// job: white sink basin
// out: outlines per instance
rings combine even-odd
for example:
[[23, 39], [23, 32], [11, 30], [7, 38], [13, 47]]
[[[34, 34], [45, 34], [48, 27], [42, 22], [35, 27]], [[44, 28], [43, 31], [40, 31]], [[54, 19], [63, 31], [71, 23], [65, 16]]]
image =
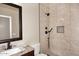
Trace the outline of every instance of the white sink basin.
[[21, 52], [25, 50], [26, 49], [22, 47], [19, 47], [11, 49], [1, 52], [0, 51], [0, 56], [8, 56]]

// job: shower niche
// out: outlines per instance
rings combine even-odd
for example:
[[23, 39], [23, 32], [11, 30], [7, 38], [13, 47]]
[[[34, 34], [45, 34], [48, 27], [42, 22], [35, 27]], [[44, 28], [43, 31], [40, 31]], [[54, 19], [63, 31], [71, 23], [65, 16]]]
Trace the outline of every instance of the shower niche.
[[57, 33], [64, 33], [64, 26], [57, 26]]

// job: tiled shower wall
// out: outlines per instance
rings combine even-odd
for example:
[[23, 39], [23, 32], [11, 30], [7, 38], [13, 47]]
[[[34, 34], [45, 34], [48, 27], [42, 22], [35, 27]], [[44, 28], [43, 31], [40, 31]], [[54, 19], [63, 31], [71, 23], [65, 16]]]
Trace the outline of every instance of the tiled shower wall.
[[48, 35], [45, 34], [45, 27], [48, 27], [49, 25], [49, 17], [46, 16], [46, 14], [49, 10], [49, 5], [47, 4], [40, 4], [40, 38], [41, 48], [41, 52], [47, 53], [48, 49], [48, 41], [47, 37], [48, 39]]
[[[60, 4], [56, 3], [53, 3], [49, 4], [40, 4], [40, 16], [41, 14], [40, 19], [40, 36], [41, 48], [42, 52], [46, 53], [49, 49], [52, 54], [53, 56], [53, 54], [58, 55], [79, 55], [78, 51], [79, 53], [79, 22], [78, 24], [79, 20], [79, 4], [73, 4], [75, 3], [70, 4], [66, 4], [62, 3], [64, 4], [58, 3]], [[53, 28], [53, 30], [50, 34], [50, 48], [48, 48], [48, 38], [47, 40], [48, 35], [46, 36], [45, 32], [44, 34], [45, 28], [44, 30], [45, 26], [48, 26], [48, 28]], [[57, 30], [57, 26], [64, 26], [64, 33], [58, 33]], [[48, 17], [42, 14], [46, 14], [44, 13], [49, 12], [50, 14], [50, 16]], [[44, 11], [47, 10], [46, 12]], [[43, 25], [46, 24], [48, 25]]]

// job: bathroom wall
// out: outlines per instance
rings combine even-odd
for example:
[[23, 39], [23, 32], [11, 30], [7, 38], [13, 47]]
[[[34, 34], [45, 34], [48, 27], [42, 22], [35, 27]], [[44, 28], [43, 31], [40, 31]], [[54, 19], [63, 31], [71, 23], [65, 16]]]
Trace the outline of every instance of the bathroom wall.
[[22, 15], [23, 19], [23, 44], [24, 42], [27, 46], [27, 44], [33, 45], [31, 44], [35, 44], [39, 42], [39, 4], [37, 3], [27, 3], [23, 4], [18, 4], [22, 6], [23, 10], [22, 12], [24, 13], [22, 13], [23, 17]]
[[[20, 40], [20, 41], [15, 41], [15, 42], [12, 42], [12, 45], [16, 45], [16, 46], [26, 46], [26, 45], [33, 45], [33, 44], [36, 44], [39, 43], [39, 7], [37, 3], [23, 3], [21, 4], [19, 3], [18, 5], [22, 6], [22, 27], [23, 29], [22, 30], [23, 31], [23, 40]], [[0, 47], [1, 47], [1, 45], [4, 45], [4, 44], [0, 44]], [[5, 45], [6, 45], [6, 44]]]

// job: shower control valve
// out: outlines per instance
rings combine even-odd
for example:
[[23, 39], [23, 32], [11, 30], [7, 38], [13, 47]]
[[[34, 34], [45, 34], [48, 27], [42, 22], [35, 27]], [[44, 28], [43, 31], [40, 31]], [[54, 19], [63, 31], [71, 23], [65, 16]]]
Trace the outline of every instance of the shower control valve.
[[45, 34], [49, 33], [47, 32], [49, 31], [45, 31]]

